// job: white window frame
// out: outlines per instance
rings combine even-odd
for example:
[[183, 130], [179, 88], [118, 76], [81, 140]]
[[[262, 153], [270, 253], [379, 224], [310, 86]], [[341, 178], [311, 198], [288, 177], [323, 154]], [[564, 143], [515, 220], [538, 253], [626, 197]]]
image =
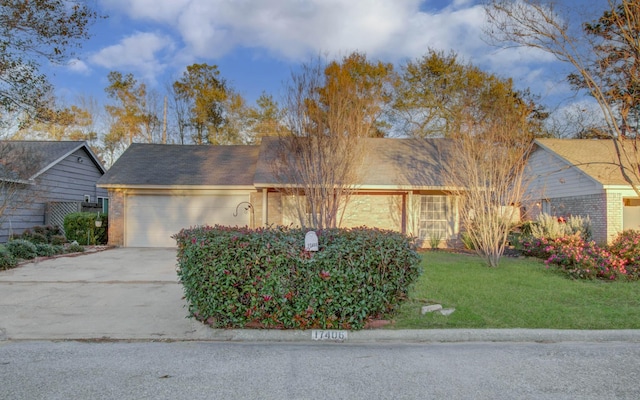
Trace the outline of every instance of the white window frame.
[[418, 232], [420, 240], [427, 240], [432, 237], [441, 239], [442, 240], [447, 239], [449, 228], [449, 212], [450, 208], [448, 195], [422, 195], [420, 198], [420, 204], [418, 224]]

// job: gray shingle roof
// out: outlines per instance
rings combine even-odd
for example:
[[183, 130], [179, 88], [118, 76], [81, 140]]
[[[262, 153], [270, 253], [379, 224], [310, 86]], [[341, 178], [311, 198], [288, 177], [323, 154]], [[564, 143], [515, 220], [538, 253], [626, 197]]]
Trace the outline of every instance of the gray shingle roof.
[[[445, 186], [443, 179], [443, 160], [447, 158], [452, 144], [449, 139], [408, 139], [386, 138], [362, 138], [364, 149], [364, 158], [359, 172], [360, 182], [353, 183], [363, 188], [389, 187], [404, 188], [440, 188]], [[255, 183], [256, 187], [276, 187], [284, 185], [288, 182], [279, 182], [274, 173], [273, 168], [274, 160], [279, 150], [279, 138], [267, 137], [262, 139], [262, 149], [256, 168]]]
[[124, 152], [107, 172], [98, 182], [98, 187], [147, 186], [248, 186], [253, 185], [254, 172], [259, 150], [258, 146], [169, 145], [163, 144], [138, 144], [134, 143]]
[[[603, 185], [628, 185], [621, 172], [615, 150], [612, 140], [576, 139], [537, 139], [536, 144], [554, 153], [589, 176]], [[622, 142], [623, 147], [632, 146], [632, 142]], [[631, 168], [629, 164], [625, 162], [624, 165], [626, 169]], [[633, 177], [632, 172], [628, 176]]]
[[[32, 179], [45, 171], [68, 155], [81, 148], [86, 146], [86, 150], [91, 156], [92, 160], [102, 172], [106, 171], [99, 161], [88, 147], [86, 142], [82, 141], [0, 141], [0, 146], [2, 146], [2, 152], [23, 152], [28, 155], [31, 166], [28, 171], [23, 171], [19, 177], [10, 177], [25, 180]], [[3, 171], [8, 171], [4, 167]]]

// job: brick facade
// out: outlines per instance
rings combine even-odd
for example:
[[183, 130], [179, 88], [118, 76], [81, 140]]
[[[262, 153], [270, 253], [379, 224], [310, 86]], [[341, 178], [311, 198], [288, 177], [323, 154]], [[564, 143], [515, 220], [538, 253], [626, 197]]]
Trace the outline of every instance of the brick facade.
[[[356, 194], [351, 197], [344, 214], [341, 225], [343, 227], [367, 226], [398, 231], [403, 231], [403, 217], [402, 212], [403, 194], [373, 193], [367, 194]], [[267, 225], [299, 225], [293, 198], [271, 190], [268, 194]], [[263, 226], [263, 192], [256, 192], [251, 195], [251, 202], [255, 210], [255, 220], [257, 226]]]
[[[609, 232], [608, 223], [612, 210], [608, 210], [607, 205], [608, 198], [604, 193], [598, 194], [581, 196], [557, 198], [549, 199], [551, 215], [560, 216], [576, 216], [589, 217], [592, 225], [593, 240], [600, 244], [606, 243], [610, 239]], [[620, 198], [620, 216], [622, 211], [622, 204]]]
[[619, 232], [623, 231], [623, 209], [624, 205], [622, 195], [622, 193], [606, 192], [607, 212], [606, 219], [607, 217], [607, 222], [606, 241], [611, 242]]
[[359, 194], [352, 196], [346, 208], [342, 222], [342, 227], [351, 227], [366, 226], [403, 232], [403, 216], [402, 212], [403, 198], [403, 194], [385, 194], [375, 193], [373, 194]]
[[109, 213], [108, 217], [109, 221], [108, 234], [108, 244], [114, 246], [124, 246], [124, 199], [125, 195], [123, 190], [115, 189], [111, 189], [109, 192]]

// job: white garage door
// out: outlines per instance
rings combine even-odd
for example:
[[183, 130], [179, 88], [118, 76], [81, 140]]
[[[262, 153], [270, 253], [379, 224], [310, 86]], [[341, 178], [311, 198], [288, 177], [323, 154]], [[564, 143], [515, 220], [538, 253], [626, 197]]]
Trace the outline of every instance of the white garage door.
[[224, 195], [131, 195], [126, 197], [125, 226], [125, 242], [127, 247], [173, 247], [177, 244], [171, 237], [182, 229], [198, 225], [216, 225], [242, 226], [249, 225], [250, 219], [250, 213], [246, 213], [244, 206], [239, 206], [237, 216], [233, 217], [239, 203], [249, 201], [249, 194], [240, 195], [236, 194]]

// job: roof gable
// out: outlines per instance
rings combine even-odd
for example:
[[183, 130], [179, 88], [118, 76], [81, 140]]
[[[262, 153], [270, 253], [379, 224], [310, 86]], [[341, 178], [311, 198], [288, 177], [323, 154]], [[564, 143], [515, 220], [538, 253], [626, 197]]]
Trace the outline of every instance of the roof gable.
[[80, 149], [84, 150], [102, 174], [106, 172], [105, 168], [89, 147], [86, 141], [0, 141], [0, 146], [6, 146], [4, 151], [20, 151], [29, 157], [30, 168], [26, 171], [20, 171], [10, 178], [21, 181], [31, 181], [47, 171], [71, 154]]
[[228, 146], [198, 145], [139, 144], [135, 143], [129, 146], [102, 178], [98, 182], [98, 187], [124, 187], [128, 186], [143, 187], [167, 186], [171, 187], [188, 186], [252, 186], [256, 162], [259, 150], [258, 146], [240, 145]]
[[[569, 165], [574, 167], [595, 181], [603, 185], [620, 185], [629, 186], [628, 182], [624, 178], [621, 172], [613, 141], [609, 140], [579, 139], [538, 139], [534, 142], [538, 147], [557, 156]], [[633, 178], [634, 174], [630, 170], [630, 164], [624, 163], [624, 168], [628, 170], [628, 176]], [[622, 147], [631, 145], [624, 142], [619, 142]]]

